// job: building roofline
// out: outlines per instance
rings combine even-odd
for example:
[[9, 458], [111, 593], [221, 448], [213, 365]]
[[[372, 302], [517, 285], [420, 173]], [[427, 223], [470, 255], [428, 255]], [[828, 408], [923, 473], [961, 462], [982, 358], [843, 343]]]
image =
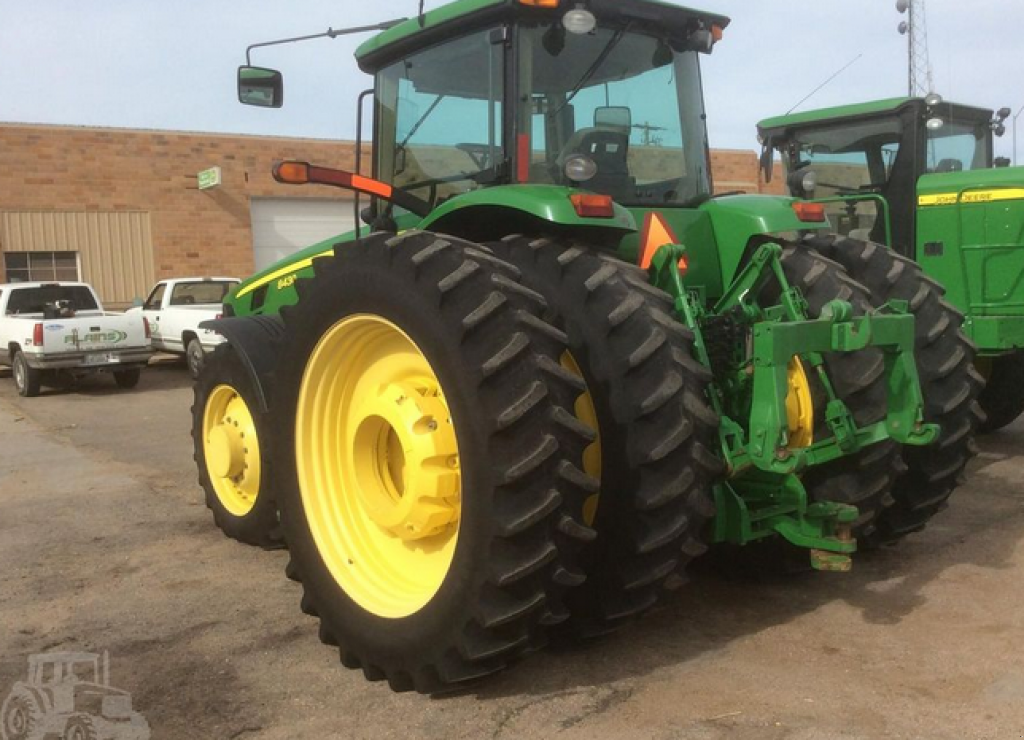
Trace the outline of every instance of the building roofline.
[[355, 141], [350, 139], [342, 139], [243, 133], [149, 128], [133, 128], [109, 126], [7, 121], [0, 121], [0, 129], [9, 129], [16, 128], [70, 131], [81, 132], [114, 133], [153, 136], [173, 136], [233, 139], [248, 139], [278, 141], [300, 141], [319, 143], [355, 145]]

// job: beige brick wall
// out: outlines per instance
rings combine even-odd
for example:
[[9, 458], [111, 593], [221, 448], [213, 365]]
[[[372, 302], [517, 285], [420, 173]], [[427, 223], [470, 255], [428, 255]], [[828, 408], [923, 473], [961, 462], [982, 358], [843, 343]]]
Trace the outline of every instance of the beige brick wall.
[[[14, 124], [0, 124], [0, 211], [146, 212], [151, 218], [155, 278], [212, 273], [246, 276], [253, 270], [250, 199], [254, 197], [335, 197], [347, 201], [348, 194], [321, 187], [290, 187], [275, 183], [269, 174], [274, 160], [294, 158], [350, 170], [354, 167], [354, 145], [325, 140]], [[718, 192], [738, 190], [754, 193], [764, 190], [759, 177], [756, 155], [751, 151], [718, 150], [712, 156], [714, 178]], [[201, 192], [196, 185], [196, 173], [214, 165], [222, 168], [223, 185]], [[781, 192], [777, 177], [770, 191]], [[368, 170], [369, 155], [366, 151], [364, 171]], [[5, 280], [0, 259], [0, 281]]]

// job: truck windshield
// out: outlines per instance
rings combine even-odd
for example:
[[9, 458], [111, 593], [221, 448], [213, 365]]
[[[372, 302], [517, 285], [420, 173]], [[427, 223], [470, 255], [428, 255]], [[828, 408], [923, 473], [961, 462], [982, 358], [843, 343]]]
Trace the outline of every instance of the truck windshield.
[[565, 173], [567, 161], [583, 155], [596, 165], [596, 175], [579, 186], [611, 196], [624, 205], [681, 205], [710, 192], [704, 108], [697, 52], [675, 52], [666, 41], [625, 28], [597, 28], [592, 34], [569, 34], [558, 24], [521, 25], [519, 34], [520, 84], [519, 130], [521, 137], [528, 132], [530, 148], [529, 181], [569, 185], [574, 183]]
[[67, 302], [69, 307], [75, 311], [91, 311], [99, 310], [96, 300], [89, 288], [82, 286], [64, 286], [55, 285], [12, 289], [6, 309], [6, 315], [35, 314], [42, 314], [48, 304], [53, 305], [59, 302]]

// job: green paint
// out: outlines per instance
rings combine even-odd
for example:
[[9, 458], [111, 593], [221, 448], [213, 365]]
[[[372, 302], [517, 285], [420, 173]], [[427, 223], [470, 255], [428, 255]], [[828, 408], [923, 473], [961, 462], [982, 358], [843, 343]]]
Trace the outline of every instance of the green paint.
[[509, 209], [560, 227], [608, 229], [628, 233], [635, 232], [637, 227], [632, 213], [618, 204], [614, 204], [614, 218], [582, 218], [576, 212], [570, 198], [574, 194], [581, 194], [581, 190], [551, 185], [500, 185], [472, 191], [447, 200], [418, 224], [417, 228], [428, 230], [442, 224], [453, 216], [468, 209]]
[[[375, 72], [379, 65], [368, 66], [366, 59], [384, 51], [392, 45], [412, 39], [421, 34], [448, 26], [453, 34], [472, 22], [472, 16], [483, 11], [496, 10], [506, 7], [510, 18], [517, 14], [524, 15], [550, 14], [551, 10], [525, 6], [517, 0], [457, 0], [425, 13], [422, 19], [418, 17], [411, 18], [369, 39], [357, 48], [355, 56], [364, 71]], [[722, 15], [683, 6], [663, 0], [632, 0], [631, 4], [639, 8], [658, 9], [663, 13], [671, 13], [673, 18], [680, 20], [686, 17], [702, 18], [706, 23], [719, 25], [723, 29], [729, 25], [731, 19]], [[564, 0], [558, 12], [564, 13], [573, 6]]]
[[917, 101], [920, 98], [899, 97], [857, 104], [825, 108], [768, 118], [758, 123], [758, 130], [763, 135], [770, 135], [783, 132], [791, 127], [830, 122], [844, 118], [894, 113], [905, 104]]
[[783, 197], [756, 195], [739, 195], [713, 199], [700, 206], [700, 210], [709, 216], [716, 243], [720, 246], [721, 271], [724, 279], [728, 280], [737, 273], [747, 245], [753, 236], [766, 235], [786, 235], [793, 237], [799, 231], [829, 228], [829, 222], [804, 222], [799, 220], [792, 206], [796, 199]]

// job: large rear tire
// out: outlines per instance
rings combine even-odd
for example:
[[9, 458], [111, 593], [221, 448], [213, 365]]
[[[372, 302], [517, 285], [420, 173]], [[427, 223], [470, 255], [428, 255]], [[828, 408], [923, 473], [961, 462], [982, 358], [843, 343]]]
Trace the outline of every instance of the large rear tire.
[[44, 718], [44, 712], [32, 693], [22, 686], [17, 686], [5, 700], [0, 710], [0, 736], [8, 740], [42, 740], [44, 735], [42, 722]]
[[[893, 442], [886, 441], [826, 464], [814, 467], [803, 473], [802, 482], [811, 500], [838, 502], [859, 507], [859, 516], [854, 525], [854, 535], [860, 539], [874, 537], [879, 515], [892, 504], [891, 490], [900, 468], [900, 447]], [[852, 304], [855, 315], [862, 315], [871, 309], [870, 295], [865, 287], [854, 280], [841, 265], [804, 246], [790, 244], [785, 246], [782, 261], [784, 271], [791, 285], [799, 288], [808, 304], [810, 316], [817, 319], [828, 302], [839, 299]], [[868, 349], [850, 353], [827, 353], [824, 357], [826, 370], [838, 398], [845, 402], [859, 427], [885, 420], [887, 414], [888, 402], [883, 353], [879, 350]], [[823, 418], [824, 405], [819, 404], [815, 414], [816, 436], [828, 434]]]
[[544, 299], [513, 281], [518, 272], [478, 245], [423, 232], [379, 234], [335, 248], [334, 256], [315, 260], [313, 278], [298, 281], [299, 304], [282, 311], [287, 337], [278, 372], [273, 413], [280, 430], [275, 446], [281, 514], [291, 557], [289, 573], [303, 584], [303, 610], [321, 619], [320, 639], [339, 648], [344, 666], [362, 669], [368, 680], [387, 680], [394, 690], [445, 691], [494, 672], [544, 641], [545, 627], [566, 619], [565, 592], [584, 580], [574, 561], [593, 532], [582, 524], [583, 502], [595, 485], [576, 465], [594, 435], [572, 415], [572, 400], [582, 391], [582, 382], [558, 364], [565, 349], [565, 335], [540, 319]]
[[273, 497], [269, 456], [268, 430], [265, 416], [259, 410], [259, 401], [248, 371], [231, 344], [222, 344], [211, 354], [194, 386], [194, 401], [192, 409], [194, 456], [207, 507], [212, 511], [215, 524], [227, 536], [242, 543], [270, 549], [280, 548], [283, 544], [276, 504]]
[[718, 419], [706, 398], [711, 373], [693, 358], [693, 334], [672, 315], [672, 300], [650, 284], [644, 271], [585, 246], [545, 238], [509, 237], [493, 248], [522, 271], [524, 283], [544, 295], [550, 308], [548, 318], [567, 333], [571, 357], [587, 384], [587, 393], [577, 402], [577, 415], [599, 429], [598, 449], [588, 450], [587, 471], [600, 479], [600, 495], [595, 494], [588, 508], [588, 520], [593, 522], [599, 536], [585, 551], [586, 583], [568, 596], [573, 618], [566, 626], [568, 633], [586, 636], [608, 631], [655, 605], [667, 580], [676, 581], [687, 563], [705, 551], [702, 529], [715, 510], [709, 486], [723, 468], [716, 455]]
[[976, 401], [985, 382], [974, 369], [975, 348], [961, 330], [963, 316], [943, 299], [944, 288], [921, 271], [920, 266], [882, 245], [838, 236], [818, 236], [805, 238], [805, 244], [843, 265], [851, 276], [870, 289], [873, 305], [880, 306], [891, 300], [906, 300], [915, 319], [915, 357], [925, 403], [925, 421], [940, 424], [941, 430], [937, 441], [928, 447], [906, 446], [903, 451], [904, 469], [894, 483], [892, 494], [895, 503], [879, 519], [876, 530], [864, 539], [864, 546], [876, 546], [893, 542], [910, 533], [923, 529], [930, 518], [947, 506], [948, 499], [961, 480], [968, 462], [976, 452], [974, 437], [983, 415]]
[[979, 426], [979, 433], [991, 433], [1006, 427], [1024, 414], [1024, 351], [1019, 351], [995, 357], [978, 358], [977, 364], [986, 382], [985, 388], [979, 396], [979, 404], [987, 417]]

